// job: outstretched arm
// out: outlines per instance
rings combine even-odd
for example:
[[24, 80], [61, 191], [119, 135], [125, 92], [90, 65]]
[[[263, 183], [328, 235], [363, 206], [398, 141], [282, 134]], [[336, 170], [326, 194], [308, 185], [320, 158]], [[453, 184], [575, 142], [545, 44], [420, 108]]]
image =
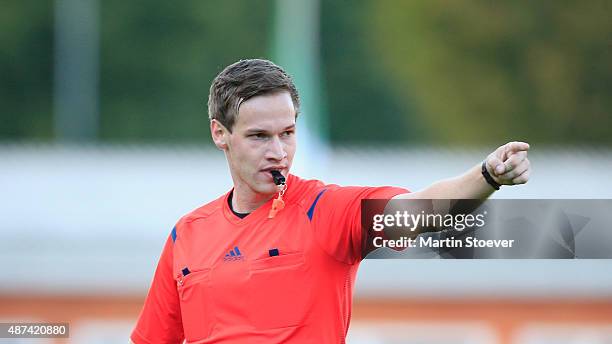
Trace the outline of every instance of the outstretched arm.
[[[478, 164], [462, 175], [452, 178], [439, 181], [420, 191], [398, 195], [393, 199], [479, 199], [483, 200], [487, 198], [495, 191], [494, 187], [487, 182], [482, 172], [482, 164]], [[526, 183], [529, 179], [531, 171], [530, 163], [527, 157], [527, 153], [529, 149], [529, 144], [522, 142], [510, 142], [499, 147], [485, 159], [485, 166], [488, 172], [495, 182], [501, 185], [514, 185]]]
[[[430, 199], [453, 200], [457, 201], [467, 199], [474, 199], [479, 201], [462, 204], [461, 211], [471, 211], [477, 207], [497, 189], [487, 181], [482, 171], [482, 163], [473, 167], [462, 175], [437, 182], [426, 188], [416, 192], [397, 195], [392, 199]], [[493, 182], [502, 185], [514, 185], [527, 183], [531, 172], [530, 163], [527, 157], [529, 145], [523, 142], [511, 142], [499, 147], [484, 160], [484, 165]], [[408, 204], [389, 203], [385, 208], [385, 214], [394, 214], [398, 211], [406, 210], [397, 207], [410, 207], [410, 211], [416, 214], [422, 211], [427, 213], [432, 211], [430, 204], [417, 202]], [[390, 239], [396, 239], [402, 236], [415, 237], [422, 232], [442, 230], [439, 228], [419, 228], [410, 231], [400, 230], [385, 230], [385, 235]], [[443, 202], [436, 202], [435, 209], [436, 213], [441, 214], [449, 213], [458, 202]]]

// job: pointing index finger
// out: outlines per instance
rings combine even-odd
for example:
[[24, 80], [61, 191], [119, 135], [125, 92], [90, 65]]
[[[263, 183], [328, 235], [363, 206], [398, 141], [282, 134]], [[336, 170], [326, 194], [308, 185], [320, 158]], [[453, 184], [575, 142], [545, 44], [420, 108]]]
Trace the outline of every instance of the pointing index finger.
[[530, 146], [528, 143], [522, 142], [510, 142], [509, 144], [508, 142], [507, 148], [508, 152], [512, 152], [527, 151], [529, 150]]

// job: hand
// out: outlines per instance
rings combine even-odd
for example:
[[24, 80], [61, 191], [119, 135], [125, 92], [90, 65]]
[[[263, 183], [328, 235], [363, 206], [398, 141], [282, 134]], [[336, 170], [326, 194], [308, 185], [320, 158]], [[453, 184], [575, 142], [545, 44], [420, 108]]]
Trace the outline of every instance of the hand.
[[529, 161], [527, 157], [527, 152], [530, 147], [528, 143], [522, 142], [510, 142], [501, 146], [488, 156], [486, 160], [486, 167], [489, 173], [498, 184], [505, 185], [514, 185], [526, 183], [529, 179], [531, 170]]

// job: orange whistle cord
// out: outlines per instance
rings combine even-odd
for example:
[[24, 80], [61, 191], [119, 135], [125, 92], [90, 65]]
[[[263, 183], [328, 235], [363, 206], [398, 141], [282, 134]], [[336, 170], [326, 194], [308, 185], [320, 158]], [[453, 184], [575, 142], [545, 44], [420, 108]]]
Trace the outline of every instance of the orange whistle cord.
[[274, 218], [276, 215], [276, 213], [283, 209], [285, 205], [284, 200], [283, 202], [282, 198], [277, 198], [273, 200], [272, 206], [270, 210], [268, 218]]
[[286, 184], [283, 184], [281, 190], [278, 194], [277, 198], [273, 200], [271, 208], [269, 212], [268, 218], [271, 219], [275, 217], [278, 212], [282, 210], [285, 206], [285, 202], [282, 198], [285, 192], [286, 188]]

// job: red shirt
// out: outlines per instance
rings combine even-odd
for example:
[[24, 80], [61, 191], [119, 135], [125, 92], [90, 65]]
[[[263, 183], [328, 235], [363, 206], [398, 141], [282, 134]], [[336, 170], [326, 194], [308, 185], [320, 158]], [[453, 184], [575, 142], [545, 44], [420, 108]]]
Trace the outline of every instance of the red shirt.
[[344, 343], [350, 321], [353, 287], [365, 240], [361, 227], [360, 200], [367, 198], [389, 199], [407, 190], [391, 187], [340, 187], [336, 185], [326, 185], [316, 180], [304, 180], [289, 174], [284, 200], [286, 205], [273, 219], [267, 218], [272, 201], [268, 202], [243, 219], [232, 213], [227, 201], [229, 193], [181, 218], [165, 244], [153, 281], [137, 324], [131, 336], [133, 343], [181, 343], [185, 338], [188, 343]]

